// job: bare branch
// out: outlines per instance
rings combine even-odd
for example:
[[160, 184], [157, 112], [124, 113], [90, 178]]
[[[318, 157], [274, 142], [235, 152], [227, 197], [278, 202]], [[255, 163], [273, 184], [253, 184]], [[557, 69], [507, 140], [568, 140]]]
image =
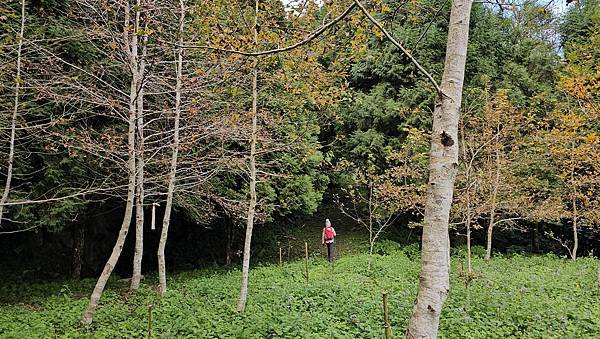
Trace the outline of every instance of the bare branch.
[[409, 51], [404, 48], [380, 23], [376, 20], [360, 2], [359, 0], [354, 0], [354, 2], [374, 25], [378, 27], [381, 32], [385, 35], [390, 42], [391, 42], [404, 53], [417, 68], [417, 69], [427, 77], [435, 88], [438, 95], [442, 96], [446, 96], [442, 91], [440, 87], [430, 73], [426, 71], [412, 55]]
[[[328, 29], [340, 21], [349, 14], [350, 14], [355, 7], [355, 4], [352, 4], [341, 14], [330, 22], [309, 34], [302, 40], [292, 45], [280, 48], [264, 51], [250, 52], [223, 48], [205, 45], [200, 46], [186, 45], [177, 47], [210, 50], [227, 53], [237, 54], [247, 56], [259, 56], [279, 53], [291, 50], [310, 42], [318, 37]], [[174, 45], [173, 43], [166, 41], [160, 41], [167, 44]]]
[[0, 235], [7, 234], [11, 234], [24, 232], [29, 231], [36, 228], [40, 226], [41, 225], [35, 225], [37, 226], [28, 227], [30, 228], [20, 230], [8, 231], [0, 232]]

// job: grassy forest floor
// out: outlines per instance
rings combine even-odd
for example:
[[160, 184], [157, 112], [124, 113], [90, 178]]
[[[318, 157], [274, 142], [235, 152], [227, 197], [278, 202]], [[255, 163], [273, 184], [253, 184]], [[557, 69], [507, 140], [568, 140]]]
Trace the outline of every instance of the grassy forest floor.
[[[97, 338], [146, 337], [148, 328], [148, 305], [153, 305], [152, 336], [158, 338], [267, 338], [271, 337], [306, 338], [377, 338], [383, 335], [381, 289], [389, 290], [390, 318], [395, 336], [401, 337], [409, 319], [418, 281], [419, 263], [414, 246], [403, 250], [390, 250], [388, 255], [374, 255], [372, 269], [367, 271], [368, 255], [344, 255], [332, 267], [316, 252], [309, 261], [309, 283], [305, 282], [303, 261], [287, 263], [282, 266], [270, 265], [256, 267], [251, 272], [249, 303], [245, 314], [238, 314], [235, 310], [240, 274], [239, 269], [197, 270], [170, 275], [168, 295], [160, 299], [153, 287], [158, 283], [155, 276], [147, 276], [139, 292], [132, 295], [127, 292], [128, 282], [113, 279], [103, 297], [93, 325], [86, 329], [79, 325], [79, 319], [95, 280], [36, 283], [4, 283], [0, 288], [0, 338], [92, 337]], [[474, 266], [479, 275], [467, 288], [461, 276], [461, 259], [453, 258], [452, 289], [442, 315], [440, 338], [588, 338], [596, 336], [600, 327], [600, 289], [596, 286], [597, 260], [585, 257], [574, 262], [552, 256], [531, 257], [516, 255], [509, 257], [496, 257], [488, 264], [481, 259], [475, 259]]]

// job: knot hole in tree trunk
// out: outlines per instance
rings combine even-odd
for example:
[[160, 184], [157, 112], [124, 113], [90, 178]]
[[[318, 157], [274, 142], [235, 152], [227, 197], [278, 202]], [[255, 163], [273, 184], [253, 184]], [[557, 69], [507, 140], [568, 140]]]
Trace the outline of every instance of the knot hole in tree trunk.
[[445, 147], [449, 147], [454, 145], [454, 141], [451, 136], [444, 131], [443, 130], [440, 136], [441, 136], [441, 142]]

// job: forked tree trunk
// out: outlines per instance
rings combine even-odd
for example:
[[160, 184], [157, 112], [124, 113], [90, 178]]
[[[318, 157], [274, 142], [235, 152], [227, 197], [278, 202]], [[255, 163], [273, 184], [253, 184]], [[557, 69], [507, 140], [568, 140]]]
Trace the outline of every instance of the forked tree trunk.
[[0, 199], [0, 225], [2, 224], [2, 220], [4, 209], [4, 205], [7, 201], [10, 190], [13, 170], [16, 124], [19, 106], [19, 102], [21, 78], [22, 50], [24, 36], [25, 20], [25, 0], [21, 0], [21, 23], [19, 36], [17, 37], [18, 41], [17, 58], [17, 67], [15, 81], [15, 90], [13, 112], [12, 111], [9, 147], [9, 153], [7, 169], [7, 176], [2, 196]]
[[[254, 56], [252, 70], [252, 128], [250, 142], [249, 171], [249, 187], [250, 195], [247, 214], [247, 218], [245, 239], [243, 256], [241, 285], [239, 298], [237, 308], [238, 312], [244, 312], [248, 295], [248, 289], [249, 271], [251, 248], [251, 241], [257, 200], [256, 187], [256, 150], [257, 128], [257, 96], [258, 58]], [[254, 32], [254, 46], [256, 49], [258, 38], [258, 0], [255, 0], [255, 7]]]
[[[133, 270], [130, 289], [135, 290], [139, 288], [142, 275], [142, 270], [143, 248], [144, 243], [143, 239], [144, 225], [144, 202], [145, 198], [144, 185], [144, 173], [145, 169], [144, 154], [144, 85], [145, 68], [146, 42], [147, 39], [146, 32], [147, 27], [143, 27], [144, 31], [142, 43], [142, 54], [132, 66], [138, 69], [136, 82], [138, 87], [137, 92], [137, 132], [136, 173], [137, 177], [136, 182], [136, 232], [135, 247], [133, 263]], [[142, 11], [142, 5], [141, 0], [137, 0], [136, 4], [135, 35], [134, 39], [138, 40], [137, 35], [140, 29], [140, 18]]]
[[[89, 325], [92, 321], [101, 296], [108, 280], [121, 254], [130, 225], [132, 217], [136, 185], [136, 149], [135, 144], [136, 122], [137, 112], [136, 105], [138, 85], [137, 81], [138, 77], [136, 68], [131, 68], [132, 73], [130, 87], [128, 121], [128, 159], [127, 163], [128, 177], [128, 189], [126, 206], [123, 221], [116, 242], [110, 255], [90, 297], [90, 301], [84, 312], [81, 322], [85, 325]], [[128, 2], [125, 2], [125, 13], [123, 35], [123, 41], [131, 64], [137, 64], [137, 38], [134, 33], [133, 39], [129, 40], [128, 26], [130, 22], [130, 7]]]
[[135, 149], [134, 145], [135, 123], [135, 110], [129, 119], [129, 152], [128, 168], [129, 172], [128, 195], [125, 213], [119, 234], [110, 256], [96, 284], [91, 296], [90, 301], [83, 315], [81, 322], [85, 325], [91, 324], [97, 306], [106, 284], [120, 256], [130, 225], [133, 212], [133, 204], [135, 188]]
[[451, 10], [445, 64], [441, 87], [444, 95], [439, 95], [434, 110], [429, 172], [429, 182], [425, 213], [422, 242], [421, 272], [417, 297], [406, 334], [407, 338], [437, 338], [440, 315], [450, 287], [449, 282], [450, 261], [448, 223], [453, 194], [453, 188], [458, 166], [458, 142], [457, 135], [468, 40], [470, 15], [472, 0], [453, 0]]
[[96, 284], [91, 296], [90, 301], [83, 315], [81, 322], [85, 325], [91, 324], [97, 306], [106, 284], [120, 256], [130, 225], [132, 219], [136, 179], [135, 150], [135, 134], [136, 120], [135, 97], [136, 87], [135, 81], [132, 77], [129, 108], [128, 148], [128, 161], [127, 165], [129, 174], [128, 191], [125, 213], [118, 237], [108, 260]]
[[177, 57], [176, 76], [174, 129], [172, 157], [171, 158], [167, 196], [165, 210], [157, 254], [158, 260], [159, 281], [160, 285], [159, 290], [161, 295], [165, 294], [167, 290], [166, 277], [165, 250], [170, 222], [170, 217], [172, 209], [172, 204], [176, 180], [176, 174], [179, 146], [179, 137], [181, 106], [183, 55], [183, 38], [185, 18], [185, 5], [184, 0], [179, 1], [180, 6], [179, 37], [179, 45]]

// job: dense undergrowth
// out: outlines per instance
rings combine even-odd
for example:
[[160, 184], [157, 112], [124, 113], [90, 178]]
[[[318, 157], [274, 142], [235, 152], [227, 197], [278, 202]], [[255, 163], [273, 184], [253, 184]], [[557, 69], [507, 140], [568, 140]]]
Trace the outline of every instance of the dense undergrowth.
[[[94, 280], [26, 284], [10, 283], [0, 287], [0, 338], [92, 337], [97, 338], [146, 337], [148, 329], [148, 305], [153, 305], [152, 336], [163, 338], [187, 337], [192, 338], [267, 338], [271, 337], [308, 338], [375, 338], [383, 335], [381, 289], [389, 290], [390, 317], [395, 335], [401, 337], [410, 315], [418, 281], [419, 263], [410, 247], [406, 252], [396, 251], [388, 255], [374, 257], [371, 271], [367, 271], [368, 255], [343, 256], [333, 267], [317, 256], [310, 259], [308, 284], [303, 274], [304, 263], [300, 261], [277, 266], [257, 267], [251, 271], [250, 298], [246, 313], [238, 314], [235, 309], [240, 274], [238, 269], [201, 270], [180, 273], [170, 277], [168, 294], [160, 299], [154, 289], [157, 277], [147, 276], [144, 285], [136, 294], [128, 294], [126, 281], [111, 280], [91, 328], [83, 328], [78, 322]], [[516, 255], [511, 257], [495, 257], [488, 265], [480, 259], [473, 261], [478, 275], [467, 288], [462, 277], [460, 258], [453, 260], [452, 289], [444, 310], [440, 327], [440, 336], [444, 338], [559, 338], [594, 337], [600, 327], [600, 291], [596, 286], [596, 260], [589, 257], [573, 262], [552, 256], [527, 257]]]

